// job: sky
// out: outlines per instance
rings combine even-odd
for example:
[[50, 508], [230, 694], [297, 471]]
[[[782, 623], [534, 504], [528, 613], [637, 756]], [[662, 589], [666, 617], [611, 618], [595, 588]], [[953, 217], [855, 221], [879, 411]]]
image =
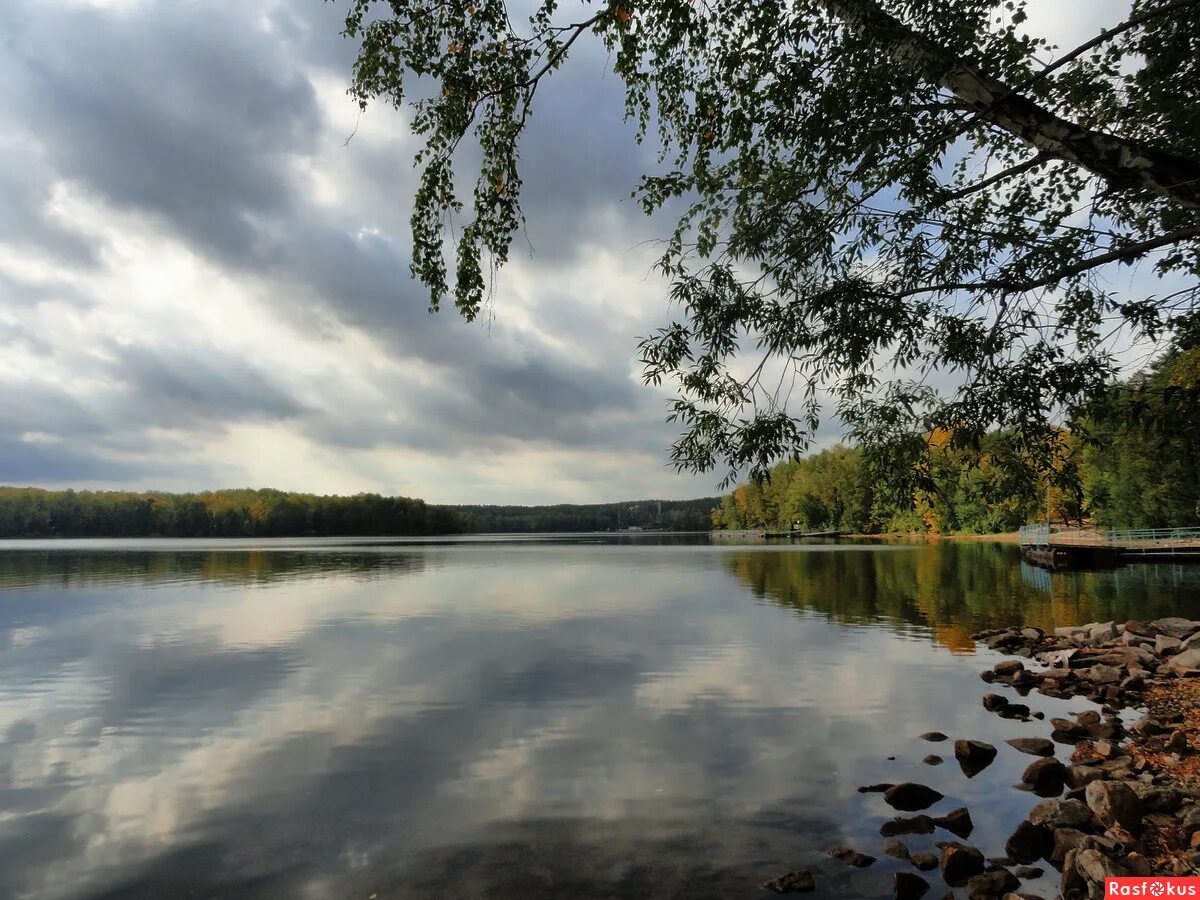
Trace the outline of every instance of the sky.
[[[339, 34], [346, 5], [315, 0], [264, 0], [233, 4], [194, 0], [6, 0], [0, 7], [0, 337], [0, 483], [83, 488], [188, 490], [248, 486], [330, 493], [373, 491], [451, 503], [595, 502], [643, 497], [668, 499], [713, 495], [723, 472], [691, 477], [671, 471], [667, 452], [677, 430], [665, 421], [668, 392], [641, 384], [635, 343], [671, 319], [664, 282], [653, 272], [654, 244], [670, 223], [646, 219], [629, 196], [641, 173], [654, 169], [654, 148], [636, 145], [622, 118], [622, 88], [599, 49], [581, 42], [569, 66], [542, 85], [522, 154], [528, 233], [518, 237], [487, 316], [468, 324], [452, 310], [429, 314], [426, 294], [408, 273], [414, 140], [402, 112], [378, 104], [362, 115], [346, 92], [355, 46]], [[1030, 27], [1068, 41], [1088, 38], [1129, 4], [1111, 0], [1032, 3]], [[818, 433], [818, 446], [839, 439], [836, 422]]]

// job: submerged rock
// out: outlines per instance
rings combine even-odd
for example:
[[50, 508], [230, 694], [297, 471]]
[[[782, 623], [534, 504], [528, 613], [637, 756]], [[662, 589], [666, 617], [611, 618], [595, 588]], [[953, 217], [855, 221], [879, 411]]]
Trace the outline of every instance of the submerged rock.
[[955, 742], [954, 747], [955, 756], [964, 774], [968, 777], [972, 777], [987, 768], [994, 760], [997, 754], [997, 749], [992, 745], [981, 741], [961, 739]]
[[967, 895], [970, 900], [993, 900], [1010, 891], [1014, 890], [1020, 886], [1020, 881], [1011, 871], [1002, 867], [971, 877], [967, 883]]
[[900, 835], [919, 834], [932, 834], [935, 828], [932, 818], [926, 815], [919, 815], [911, 817], [898, 817], [882, 824], [879, 830], [881, 837], [892, 837]]
[[860, 868], [864, 868], [869, 866], [876, 862], [876, 857], [867, 855], [848, 847], [840, 846], [829, 851], [830, 856], [848, 865]]
[[908, 847], [901, 841], [897, 838], [890, 838], [882, 844], [881, 850], [887, 855], [903, 861], [908, 861], [911, 857]]
[[941, 742], [947, 740], [948, 738], [946, 734], [936, 731], [931, 731], [920, 735], [920, 739], [932, 742]]
[[926, 880], [914, 873], [901, 871], [894, 874], [893, 879], [893, 890], [896, 900], [917, 900], [929, 890], [930, 886]]
[[969, 811], [965, 807], [954, 810], [941, 817], [936, 817], [932, 820], [936, 826], [943, 828], [961, 838], [969, 837], [974, 827]]
[[983, 872], [985, 868], [985, 860], [983, 854], [976, 848], [956, 842], [945, 842], [941, 844], [942, 854], [940, 864], [943, 877], [947, 884], [954, 886], [965, 884], [969, 878]]
[[1022, 782], [1040, 796], [1045, 797], [1055, 797], [1062, 793], [1066, 780], [1066, 769], [1062, 763], [1051, 757], [1037, 760], [1029, 765], [1022, 776]]
[[937, 868], [940, 860], [936, 854], [929, 852], [919, 852], [911, 854], [910, 860], [915, 867], [922, 871], [928, 871]]
[[944, 795], [933, 789], [917, 783], [907, 782], [895, 785], [884, 792], [884, 800], [894, 808], [904, 811], [916, 811], [925, 809], [933, 805], [942, 799]]
[[1033, 755], [1047, 757], [1054, 755], [1054, 743], [1048, 739], [1037, 737], [1024, 737], [1010, 739], [1006, 741], [1008, 745], [1021, 752]]
[[815, 890], [815, 882], [809, 871], [803, 870], [785, 874], [779, 878], [763, 883], [765, 888], [779, 894], [806, 892], [811, 892]]
[[933, 766], [940, 765], [945, 761], [941, 756], [935, 754], [931, 754], [924, 757], [922, 761], [924, 764]]
[[1028, 820], [1024, 820], [1016, 828], [1005, 844], [1006, 853], [1018, 863], [1029, 864], [1049, 856], [1053, 847], [1053, 836], [1048, 828], [1034, 824]]

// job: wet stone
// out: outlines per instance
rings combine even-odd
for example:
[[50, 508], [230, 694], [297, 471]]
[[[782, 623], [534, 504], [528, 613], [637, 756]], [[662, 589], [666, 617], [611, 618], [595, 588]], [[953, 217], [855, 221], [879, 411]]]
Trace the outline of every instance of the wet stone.
[[815, 890], [815, 883], [811, 874], [807, 871], [796, 871], [767, 882], [762, 886], [778, 894], [811, 892]]
[[1036, 737], [1023, 737], [1010, 739], [1006, 741], [1008, 745], [1021, 752], [1033, 755], [1045, 757], [1054, 756], [1054, 743], [1046, 738]]
[[903, 811], [916, 811], [926, 809], [943, 799], [943, 795], [937, 791], [924, 785], [910, 782], [905, 782], [894, 786], [885, 791], [884, 796], [885, 801], [894, 808]]
[[896, 900], [917, 900], [929, 890], [930, 886], [925, 879], [913, 873], [901, 871], [894, 874], [893, 879], [893, 892]]
[[859, 868], [864, 868], [869, 866], [876, 862], [876, 857], [867, 855], [848, 847], [840, 846], [829, 851], [830, 856], [848, 865]]

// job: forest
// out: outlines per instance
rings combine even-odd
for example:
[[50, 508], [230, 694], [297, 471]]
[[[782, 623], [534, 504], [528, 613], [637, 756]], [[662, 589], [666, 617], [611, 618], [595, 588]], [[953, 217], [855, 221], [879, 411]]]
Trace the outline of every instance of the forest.
[[648, 500], [604, 504], [528, 506], [455, 506], [427, 504], [423, 500], [364, 493], [352, 496], [324, 496], [265, 489], [240, 489], [193, 493], [50, 490], [21, 487], [0, 487], [0, 537], [179, 537], [410, 536], [465, 533], [608, 531], [631, 527], [668, 530], [708, 530], [718, 497], [684, 501]]
[[884, 490], [887, 473], [876, 473], [861, 449], [839, 446], [774, 466], [767, 480], [740, 484], [713, 510], [713, 527], [727, 529], [770, 528], [857, 533], [1001, 533], [1040, 520], [1122, 529], [1200, 526], [1200, 320], [1180, 330], [1167, 350], [1142, 371], [1111, 386], [1084, 417], [1061, 430], [1057, 477], [1020, 477], [1027, 467], [1008, 465], [1020, 452], [1016, 434], [1001, 430], [991, 432], [974, 448], [956, 447], [945, 429], [929, 431], [926, 476], [910, 496], [897, 499]]
[[633, 527], [648, 529], [678, 531], [708, 531], [712, 524], [712, 512], [721, 500], [717, 496], [681, 501], [653, 500], [628, 501], [608, 504], [529, 506], [473, 505], [450, 507], [454, 512], [463, 518], [467, 531], [482, 533], [510, 533], [611, 531]]
[[49, 490], [34, 488], [0, 487], [0, 537], [238, 537], [423, 535], [462, 532], [462, 520], [449, 508], [430, 505], [419, 499], [363, 494], [352, 496], [322, 496], [265, 489], [241, 489], [194, 493]]

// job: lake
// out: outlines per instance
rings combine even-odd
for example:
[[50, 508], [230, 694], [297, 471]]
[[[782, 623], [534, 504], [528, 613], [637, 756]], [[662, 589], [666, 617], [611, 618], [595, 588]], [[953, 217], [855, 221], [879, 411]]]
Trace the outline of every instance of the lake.
[[[1011, 788], [1030, 759], [1002, 744], [1006, 738], [1049, 733], [1044, 723], [1004, 721], [982, 710], [980, 671], [1001, 657], [974, 646], [968, 635], [992, 624], [1056, 625], [1198, 613], [1200, 567], [1138, 565], [1111, 572], [1053, 575], [1022, 565], [1013, 546], [985, 543], [770, 546], [712, 545], [706, 538], [647, 535], [405, 541], [13, 541], [0, 544], [0, 897], [47, 898], [762, 898], [761, 882], [806, 867], [818, 882], [814, 897], [885, 897], [900, 863], [879, 853], [878, 825], [894, 815], [879, 795], [856, 792], [862, 783], [916, 780], [947, 795], [932, 813], [967, 805], [977, 826], [969, 841], [993, 857], [1037, 798]], [[952, 746], [918, 739], [931, 729], [1000, 746], [997, 762], [970, 780], [954, 764]], [[826, 854], [841, 843], [881, 858], [868, 869], [851, 869]], [[1052, 716], [1091, 705], [1032, 695], [1028, 703]], [[950, 834], [904, 838], [915, 852]], [[1024, 889], [1052, 896], [1051, 885], [1034, 881]], [[921, 762], [931, 752], [948, 758], [940, 767]], [[930, 897], [945, 893], [935, 871]]]

